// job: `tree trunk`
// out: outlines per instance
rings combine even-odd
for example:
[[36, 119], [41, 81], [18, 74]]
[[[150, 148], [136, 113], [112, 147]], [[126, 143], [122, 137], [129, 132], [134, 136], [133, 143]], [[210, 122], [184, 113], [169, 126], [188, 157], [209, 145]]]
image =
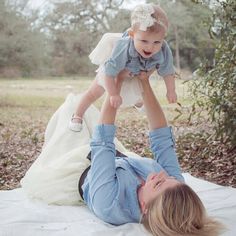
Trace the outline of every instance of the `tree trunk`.
[[176, 47], [175, 52], [176, 67], [178, 71], [179, 73], [180, 71], [180, 63], [179, 48], [179, 41], [178, 30], [177, 26], [174, 27], [175, 37], [176, 46], [175, 49]]

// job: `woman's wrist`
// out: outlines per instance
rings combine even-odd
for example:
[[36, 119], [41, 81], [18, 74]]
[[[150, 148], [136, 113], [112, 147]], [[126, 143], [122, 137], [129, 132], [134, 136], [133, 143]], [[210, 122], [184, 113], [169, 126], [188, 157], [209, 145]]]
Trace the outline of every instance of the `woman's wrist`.
[[151, 88], [151, 86], [149, 80], [148, 79], [146, 80], [140, 80], [141, 82], [141, 86], [142, 84], [143, 90], [146, 90]]
[[110, 76], [105, 76], [104, 81], [105, 79], [105, 86], [109, 95], [112, 96], [116, 95], [118, 94], [117, 89], [115, 83], [115, 79]]
[[115, 121], [117, 109], [111, 106], [110, 101], [110, 97], [111, 96], [107, 95], [105, 100], [104, 101], [102, 106], [99, 120], [98, 124], [104, 124], [111, 125], [115, 123]]

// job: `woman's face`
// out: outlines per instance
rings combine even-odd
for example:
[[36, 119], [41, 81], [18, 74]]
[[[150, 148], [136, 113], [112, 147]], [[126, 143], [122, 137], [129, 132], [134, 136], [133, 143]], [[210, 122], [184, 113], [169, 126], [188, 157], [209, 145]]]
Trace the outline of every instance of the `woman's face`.
[[163, 193], [166, 189], [174, 187], [179, 184], [181, 183], [178, 181], [173, 177], [169, 176], [163, 171], [159, 173], [153, 173], [149, 174], [145, 183], [142, 187], [143, 188], [142, 193], [143, 191], [142, 198], [142, 199], [145, 203], [145, 205], [146, 205], [153, 200], [158, 196]]

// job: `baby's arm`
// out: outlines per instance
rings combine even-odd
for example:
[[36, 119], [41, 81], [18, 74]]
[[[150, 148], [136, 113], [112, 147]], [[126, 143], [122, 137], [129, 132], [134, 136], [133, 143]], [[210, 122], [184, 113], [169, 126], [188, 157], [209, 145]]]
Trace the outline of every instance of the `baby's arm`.
[[167, 43], [164, 41], [162, 49], [162, 54], [163, 52], [164, 59], [163, 63], [157, 66], [157, 71], [160, 76], [162, 76], [165, 82], [167, 90], [167, 94], [166, 95], [169, 102], [169, 103], [173, 103], [177, 102], [177, 97], [175, 89], [175, 70], [173, 64], [173, 58], [172, 53]]
[[114, 108], [118, 108], [121, 104], [122, 100], [119, 94], [119, 89], [116, 84], [116, 81], [119, 80], [119, 75], [125, 68], [126, 63], [128, 59], [127, 56], [127, 52], [129, 44], [129, 40], [127, 39], [121, 39], [120, 41], [119, 39], [113, 50], [111, 57], [106, 61], [104, 65], [105, 69], [105, 79], [104, 77], [106, 89], [107, 90], [109, 95], [110, 95], [110, 100], [111, 104]]
[[176, 103], [177, 101], [177, 95], [175, 89], [175, 76], [173, 75], [167, 75], [163, 77], [166, 85], [167, 90], [167, 94], [166, 95], [169, 102], [170, 103]]
[[110, 102], [111, 106], [117, 109], [122, 103], [122, 99], [120, 95], [119, 94], [119, 90], [117, 86], [116, 87], [116, 82], [114, 78], [110, 76], [105, 75], [104, 81], [105, 79], [105, 85], [108, 93], [110, 97]]

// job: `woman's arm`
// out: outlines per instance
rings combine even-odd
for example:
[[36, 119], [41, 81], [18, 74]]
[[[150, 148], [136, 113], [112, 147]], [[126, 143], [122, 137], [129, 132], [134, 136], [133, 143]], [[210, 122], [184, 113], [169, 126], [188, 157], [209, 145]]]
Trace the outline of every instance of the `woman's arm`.
[[91, 167], [88, 173], [87, 177], [89, 192], [85, 200], [88, 205], [100, 219], [106, 220], [107, 215], [107, 211], [111, 206], [114, 200], [117, 195], [117, 190], [118, 188], [117, 183], [115, 161], [115, 148], [114, 141], [116, 129], [115, 125], [114, 125], [116, 113], [116, 109], [111, 106], [109, 99], [109, 95], [107, 95], [102, 107], [99, 120], [98, 125], [94, 127], [92, 138], [90, 145], [91, 149]]
[[[114, 106], [113, 107], [110, 101], [111, 94], [108, 93], [106, 98], [103, 104], [100, 115], [99, 124], [113, 124], [115, 123], [115, 119], [117, 110]], [[111, 86], [115, 86], [116, 93], [119, 94], [120, 92], [123, 81], [128, 75], [128, 71], [126, 70], [121, 70], [123, 71], [119, 72], [116, 78], [117, 79], [106, 78], [115, 83]]]
[[[98, 124], [94, 129], [91, 142], [90, 144], [91, 148], [91, 167], [87, 177], [89, 184], [89, 199], [85, 199], [88, 205], [94, 211], [97, 216], [106, 221], [110, 211], [111, 211], [114, 200], [117, 196], [118, 186], [116, 175], [115, 156], [115, 148], [114, 141], [116, 128], [114, 124], [116, 116], [117, 109], [111, 106], [110, 102], [110, 98], [109, 94], [108, 94], [102, 106], [102, 107]], [[117, 80], [116, 85], [119, 92], [121, 85], [121, 80]]]
[[147, 77], [145, 78], [142, 73], [142, 79], [140, 79], [143, 89], [143, 100], [146, 111], [147, 116], [149, 124], [150, 130], [153, 130], [159, 128], [165, 127], [167, 126], [167, 122], [163, 111], [159, 103], [156, 98], [150, 85], [148, 77], [150, 76], [148, 75], [150, 74], [146, 73]]
[[176, 177], [180, 181], [184, 181], [179, 165], [176, 153], [174, 147], [174, 139], [171, 127], [167, 127], [167, 122], [163, 111], [159, 103], [154, 94], [149, 82], [149, 80], [144, 78], [141, 81], [143, 89], [143, 100], [145, 107], [150, 128], [150, 135], [149, 133], [150, 138], [151, 148], [154, 155], [155, 160], [164, 168], [168, 175]]
[[114, 125], [116, 116], [117, 109], [112, 106], [111, 107], [110, 101], [110, 97], [108, 93], [106, 97], [106, 98], [103, 104], [100, 115], [99, 122], [97, 123], [101, 124], [105, 124]]

